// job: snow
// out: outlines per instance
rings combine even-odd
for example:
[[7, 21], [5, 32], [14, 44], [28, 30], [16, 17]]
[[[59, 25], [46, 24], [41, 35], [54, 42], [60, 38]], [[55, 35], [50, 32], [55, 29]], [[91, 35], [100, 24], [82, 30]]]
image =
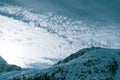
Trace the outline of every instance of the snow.
[[[93, 47], [89, 48], [83, 49], [73, 54], [66, 58], [71, 58], [66, 62], [64, 62], [65, 59], [61, 61], [55, 65], [50, 68], [41, 70], [34, 70], [33, 69], [32, 74], [31, 73], [30, 75], [31, 71], [29, 73], [29, 70], [22, 73], [22, 72], [17, 74], [16, 77], [21, 77], [22, 80], [23, 73], [26, 78], [32, 78], [39, 77], [39, 79], [51, 79], [49, 80], [57, 79], [74, 80], [105, 80], [119, 80], [120, 78], [120, 49], [112, 49], [96, 47]], [[7, 79], [5, 80], [9, 79], [13, 79], [15, 75], [14, 75], [10, 77], [5, 78]], [[84, 52], [84, 54], [82, 55], [80, 54]], [[77, 54], [78, 56], [76, 57], [77, 56], [73, 56]], [[75, 58], [72, 58], [70, 57], [74, 57]], [[2, 76], [1, 74], [0, 78]]]
[[[115, 53], [119, 53], [115, 49], [119, 49], [120, 47], [120, 40], [119, 35], [120, 37], [120, 33], [119, 24], [117, 27], [117, 25], [113, 23], [109, 23], [109, 25], [106, 21], [105, 24], [100, 22], [100, 23], [88, 21], [88, 22], [81, 19], [75, 18], [68, 16], [61, 15], [47, 11], [47, 13], [38, 13], [31, 10], [27, 9], [22, 6], [18, 5], [14, 5], [13, 6], [14, 2], [8, 0], [6, 1], [1, 1], [0, 4], [0, 56], [1, 56], [10, 64], [15, 64], [24, 68], [30, 68], [41, 69], [50, 67], [53, 65], [55, 66], [51, 68], [40, 73], [42, 74], [39, 74], [45, 76], [47, 75], [41, 73], [46, 73], [50, 72], [49, 76], [50, 76], [55, 72], [56, 72], [54, 76], [56, 78], [65, 78], [65, 76], [70, 80], [76, 80], [79, 78], [74, 76], [78, 76], [78, 71], [80, 72], [82, 71], [86, 76], [86, 80], [90, 78], [93, 79], [98, 79], [98, 77], [105, 78], [105, 75], [109, 77], [111, 75], [109, 71], [106, 67], [108, 63], [111, 63], [110, 66], [116, 64], [113, 62], [118, 61], [117, 63], [120, 64], [119, 60], [119, 55], [112, 54]], [[95, 65], [95, 69], [106, 69], [106, 70], [103, 70], [109, 74], [99, 74], [94, 73], [93, 68], [94, 69], [93, 65]], [[116, 73], [115, 78], [115, 80], [120, 79], [119, 75], [120, 73], [120, 69], [119, 67]], [[21, 74], [21, 72], [15, 72], [17, 77], [18, 76], [24, 74], [29, 74], [24, 70]], [[14, 72], [9, 72], [11, 73], [4, 73], [4, 75], [9, 75], [9, 77], [13, 77], [14, 76]], [[95, 46], [104, 47], [104, 48], [93, 48], [95, 47], [90, 48], [91, 46]], [[83, 65], [84, 64], [90, 66], [93, 66], [89, 68]], [[73, 55], [69, 56], [70, 54], [75, 52], [78, 51], [76, 54], [71, 54]], [[87, 48], [79, 52], [78, 50], [79, 50], [83, 48]], [[109, 49], [103, 49], [105, 48], [114, 48], [114, 49], [115, 50]], [[93, 73], [93, 74], [89, 75], [85, 72]], [[33, 70], [34, 75], [33, 76], [37, 73]], [[58, 63], [55, 63], [59, 61], [59, 60], [63, 60]], [[89, 65], [86, 63], [90, 61]], [[100, 62], [104, 62], [101, 65]], [[30, 76], [31, 74], [33, 72], [30, 72]], [[64, 69], [66, 70], [64, 72], [63, 69]], [[80, 75], [83, 73], [79, 73]], [[114, 21], [113, 18], [112, 21]], [[68, 74], [65, 73], [70, 73]]]

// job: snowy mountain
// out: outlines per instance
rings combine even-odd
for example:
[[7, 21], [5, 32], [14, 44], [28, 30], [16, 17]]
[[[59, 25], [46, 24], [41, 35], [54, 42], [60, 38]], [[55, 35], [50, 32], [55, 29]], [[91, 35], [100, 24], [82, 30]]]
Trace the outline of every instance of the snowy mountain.
[[22, 70], [22, 68], [18, 66], [14, 65], [12, 65], [8, 64], [0, 55], [0, 73], [4, 72], [17, 71], [18, 69], [18, 71]]
[[[68, 79], [72, 74], [72, 78], [79, 79], [74, 75], [82, 75], [83, 80], [83, 73], [85, 78], [96, 76], [96, 79], [98, 79], [98, 76], [109, 76], [113, 75], [106, 66], [109, 65], [108, 63], [119, 65], [118, 61], [119, 57], [113, 55], [115, 50], [116, 54], [119, 48], [120, 50], [120, 14], [120, 1], [118, 0], [62, 0], [0, 0], [0, 54], [6, 61], [2, 60], [1, 63], [3, 63], [0, 68], [2, 72], [7, 70], [4, 66], [8, 66], [10, 64], [14, 64], [20, 66], [26, 70], [20, 71], [16, 71], [0, 73], [0, 80], [5, 79], [13, 79], [13, 77], [18, 77], [24, 78], [26, 77], [33, 78], [37, 76], [40, 78], [46, 78], [55, 79], [59, 77], [59, 75], [61, 79], [62, 77]], [[96, 68], [100, 70], [105, 68], [105, 72], [109, 74], [104, 74], [99, 71], [99, 73], [94, 73], [94, 71]], [[37, 69], [41, 69], [43, 71], [37, 70], [28, 70], [28, 68]], [[87, 74], [85, 70], [93, 70], [89, 72], [92, 74]], [[93, 46], [100, 47], [105, 47], [103, 48], [89, 48]], [[110, 78], [117, 76], [118, 79], [119, 74], [116, 75]], [[59, 67], [63, 69], [59, 71]], [[104, 49], [106, 48], [113, 48], [111, 49]], [[95, 65], [95, 69], [94, 69], [93, 65]], [[67, 73], [63, 72], [67, 70]], [[74, 52], [75, 54], [70, 55]], [[89, 63], [86, 67], [85, 65]], [[43, 69], [48, 69], [44, 71]], [[75, 72], [79, 72], [78, 74]], [[86, 77], [86, 75], [90, 75], [88, 76]], [[101, 77], [99, 78], [105, 78]], [[116, 63], [117, 60], [117, 64]]]
[[18, 74], [10, 76], [5, 78], [5, 76], [4, 76], [5, 74], [0, 76], [4, 77], [5, 79], [6, 80], [39, 80], [120, 80], [120, 49], [110, 49], [98, 47], [93, 47], [89, 48], [86, 48], [79, 51], [73, 54], [72, 54], [63, 60], [60, 61], [50, 68], [38, 71], [36, 70], [30, 70], [22, 72], [18, 72]]

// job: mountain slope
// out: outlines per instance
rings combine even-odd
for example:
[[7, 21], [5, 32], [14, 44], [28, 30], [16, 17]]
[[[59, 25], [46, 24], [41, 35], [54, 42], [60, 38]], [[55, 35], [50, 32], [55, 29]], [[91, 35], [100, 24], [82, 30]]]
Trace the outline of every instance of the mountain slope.
[[92, 47], [93, 48], [89, 48], [81, 50], [76, 53], [71, 55], [65, 59], [61, 61], [52, 68], [51, 68], [45, 72], [42, 76], [45, 76], [44, 79], [45, 77], [46, 79], [46, 75], [50, 80], [56, 79], [55, 80], [63, 79], [61, 80], [119, 80], [120, 78], [120, 77], [118, 77], [120, 73], [120, 66], [119, 68], [120, 62], [120, 50], [106, 49], [102, 48], [98, 48]]
[[23, 80], [21, 79], [27, 80], [31, 79], [32, 80], [120, 80], [120, 49], [111, 49], [96, 47], [92, 47], [90, 48], [83, 49], [75, 53], [70, 55], [70, 56], [59, 62], [57, 64], [50, 68], [44, 70], [38, 71], [33, 71], [32, 74], [28, 72], [23, 72], [25, 73], [21, 75], [17, 74], [17, 76], [14, 76], [6, 78], [6, 80], [9, 79], [11, 80], [16, 77], [17, 79], [18, 80]]
[[15, 71], [18, 70], [22, 70], [21, 67], [14, 65], [12, 65], [8, 64], [0, 55], [0, 73], [5, 72]]

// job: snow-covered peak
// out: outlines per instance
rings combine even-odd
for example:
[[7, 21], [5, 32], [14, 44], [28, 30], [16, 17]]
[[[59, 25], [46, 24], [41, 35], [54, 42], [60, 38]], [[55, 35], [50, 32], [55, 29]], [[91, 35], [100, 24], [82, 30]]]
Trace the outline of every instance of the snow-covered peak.
[[85, 48], [80, 50], [77, 52], [72, 54], [63, 60], [58, 62], [58, 64], [63, 63], [69, 62], [73, 60], [83, 56], [89, 55], [92, 56], [90, 55], [94, 56], [92, 55], [96, 56], [101, 57], [101, 55], [110, 55], [108, 54], [112, 55], [116, 55], [112, 53], [114, 53], [114, 50], [112, 49], [103, 48], [99, 47], [94, 47], [94, 46], [90, 48]]
[[54, 67], [50, 69], [45, 72], [46, 74], [50, 79], [50, 80], [54, 79], [58, 79], [73, 80], [119, 80], [120, 78], [119, 76], [120, 72], [120, 49], [111, 49], [96, 47], [92, 47], [90, 48], [86, 48], [79, 51], [75, 53], [70, 55], [70, 56], [59, 62]]

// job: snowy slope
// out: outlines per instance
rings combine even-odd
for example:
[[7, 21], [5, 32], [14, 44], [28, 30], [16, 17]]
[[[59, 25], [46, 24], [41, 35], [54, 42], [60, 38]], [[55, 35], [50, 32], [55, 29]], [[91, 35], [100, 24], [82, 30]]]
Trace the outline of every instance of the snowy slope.
[[[75, 53], [70, 55], [70, 56], [59, 62], [57, 64], [50, 68], [44, 70], [38, 71], [33, 71], [32, 74], [28, 73], [29, 72], [24, 72], [24, 76], [20, 74], [19, 73], [16, 77], [20, 78], [20, 80], [22, 80], [23, 77], [24, 79], [25, 80], [29, 79], [27, 78], [34, 80], [38, 79], [41, 80], [120, 80], [120, 49], [111, 49], [96, 47], [92, 47], [90, 48], [86, 48], [79, 51]], [[14, 76], [10, 77], [7, 77], [6, 80], [9, 79], [13, 79]]]

